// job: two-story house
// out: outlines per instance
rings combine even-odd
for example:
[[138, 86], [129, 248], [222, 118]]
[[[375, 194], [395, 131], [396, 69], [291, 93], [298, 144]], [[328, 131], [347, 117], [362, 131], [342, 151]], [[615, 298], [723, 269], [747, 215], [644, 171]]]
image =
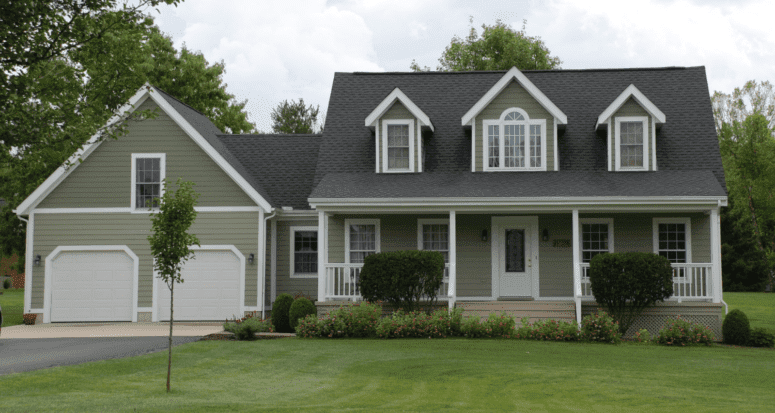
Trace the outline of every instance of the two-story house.
[[151, 85], [140, 90], [124, 110], [159, 109], [158, 118], [129, 124], [129, 133], [115, 141], [91, 142], [74, 156], [84, 162], [58, 170], [15, 210], [28, 220], [26, 312], [42, 314], [43, 321], [159, 321], [169, 317], [169, 291], [154, 275], [148, 242], [150, 223], [146, 202], [160, 196], [162, 178], [192, 180], [201, 196], [193, 229], [202, 244], [184, 270], [185, 283], [176, 288], [176, 320], [216, 320], [269, 309], [278, 293], [302, 293], [316, 297], [320, 308], [360, 299], [357, 282], [364, 257], [382, 251], [427, 249], [442, 251], [448, 263], [440, 298], [472, 315], [506, 310], [520, 317], [576, 319], [595, 308], [587, 274], [591, 257], [604, 252], [644, 251], [667, 256], [675, 270], [673, 298], [646, 313], [635, 326], [657, 332], [667, 316], [679, 315], [711, 326], [719, 337], [722, 310], [719, 211], [728, 200], [704, 67], [672, 68], [436, 73], [336, 73], [333, 83], [323, 135], [223, 135], [206, 117]]

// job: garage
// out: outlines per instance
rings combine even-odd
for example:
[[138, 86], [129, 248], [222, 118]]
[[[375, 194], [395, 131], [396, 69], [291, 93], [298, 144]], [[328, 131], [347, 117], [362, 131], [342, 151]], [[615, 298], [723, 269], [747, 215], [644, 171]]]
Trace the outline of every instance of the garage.
[[136, 257], [130, 256], [130, 251], [67, 250], [60, 246], [47, 260], [47, 271], [50, 275], [50, 312], [52, 322], [111, 321], [132, 321], [135, 280]]
[[[194, 257], [185, 263], [181, 272], [184, 283], [175, 284], [174, 303], [174, 320], [189, 321], [222, 321], [228, 318], [237, 317], [242, 317], [242, 300], [244, 280], [244, 257], [235, 249], [221, 249], [217, 250], [207, 249], [195, 249]], [[170, 290], [163, 281], [157, 280], [159, 321], [168, 321], [170, 317]]]

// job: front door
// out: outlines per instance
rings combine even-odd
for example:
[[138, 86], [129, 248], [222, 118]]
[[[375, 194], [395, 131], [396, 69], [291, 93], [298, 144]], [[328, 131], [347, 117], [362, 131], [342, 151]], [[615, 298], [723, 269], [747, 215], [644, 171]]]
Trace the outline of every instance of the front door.
[[537, 217], [493, 217], [493, 243], [494, 261], [497, 265], [494, 269], [496, 273], [493, 280], [498, 289], [496, 297], [536, 297], [537, 283], [534, 277], [534, 271], [537, 267]]

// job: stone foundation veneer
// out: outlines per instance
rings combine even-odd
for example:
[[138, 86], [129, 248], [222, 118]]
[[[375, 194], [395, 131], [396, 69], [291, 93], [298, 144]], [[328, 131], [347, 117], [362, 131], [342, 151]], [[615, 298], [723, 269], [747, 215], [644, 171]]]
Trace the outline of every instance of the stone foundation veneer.
[[152, 322], [152, 313], [150, 312], [138, 312], [137, 319], [138, 322]]

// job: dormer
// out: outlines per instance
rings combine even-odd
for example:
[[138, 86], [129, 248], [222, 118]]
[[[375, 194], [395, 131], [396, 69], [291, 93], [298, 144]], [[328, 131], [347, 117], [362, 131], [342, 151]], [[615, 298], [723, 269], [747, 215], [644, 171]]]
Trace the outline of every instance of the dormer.
[[411, 173], [422, 172], [422, 128], [427, 128], [433, 132], [434, 128], [428, 116], [402, 92], [399, 88], [395, 88], [365, 119], [365, 126], [373, 128], [375, 135], [375, 155], [376, 162], [375, 169], [376, 173]]
[[607, 128], [607, 166], [609, 171], [657, 171], [656, 148], [656, 129], [667, 121], [665, 115], [641, 92], [632, 83], [604, 110], [597, 120], [596, 129]]
[[528, 171], [559, 171], [557, 144], [558, 127], [563, 127], [567, 122], [567, 116], [517, 68], [513, 67], [493, 86], [478, 101], [461, 119], [463, 127], [471, 127], [472, 151], [471, 168], [472, 172]]

